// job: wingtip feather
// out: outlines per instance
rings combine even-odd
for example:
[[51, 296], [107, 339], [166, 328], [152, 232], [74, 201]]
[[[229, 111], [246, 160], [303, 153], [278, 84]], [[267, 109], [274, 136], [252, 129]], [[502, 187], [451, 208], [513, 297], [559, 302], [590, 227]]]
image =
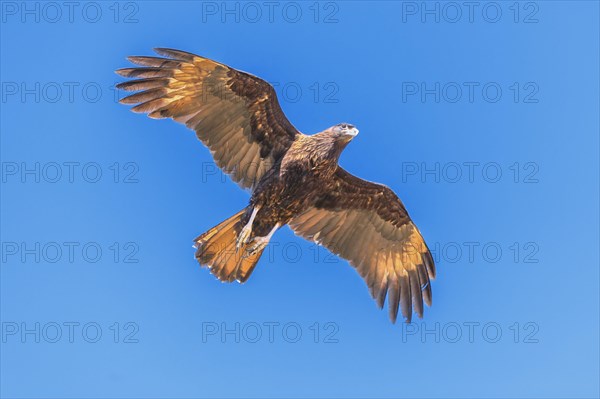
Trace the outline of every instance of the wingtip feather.
[[192, 53], [180, 50], [173, 49], [171, 48], [157, 47], [153, 48], [154, 52], [162, 56], [169, 57], [169, 58], [188, 62], [193, 60], [193, 59], [198, 56]]
[[129, 73], [130, 73], [132, 68], [121, 68], [114, 71], [117, 75], [124, 77], [129, 77]]

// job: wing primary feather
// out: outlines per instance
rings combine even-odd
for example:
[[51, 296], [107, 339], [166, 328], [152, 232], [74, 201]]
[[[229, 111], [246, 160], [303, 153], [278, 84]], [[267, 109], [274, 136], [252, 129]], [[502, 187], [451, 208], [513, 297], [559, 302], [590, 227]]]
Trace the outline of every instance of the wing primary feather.
[[399, 308], [400, 300], [400, 294], [401, 288], [397, 279], [395, 275], [390, 278], [388, 289], [388, 300], [389, 316], [392, 322], [392, 323], [396, 323]]
[[152, 89], [160, 87], [168, 87], [169, 83], [169, 78], [148, 78], [146, 79], [140, 79], [127, 81], [119, 83], [115, 87], [118, 89], [128, 91], [135, 91]]
[[377, 300], [379, 292], [380, 282], [381, 275], [383, 275], [383, 271], [387, 265], [387, 257], [385, 251], [379, 251], [373, 255], [375, 263], [372, 267], [373, 274], [369, 273], [368, 284], [369, 289], [372, 297]]
[[159, 98], [163, 97], [166, 93], [165, 89], [161, 87], [158, 88], [150, 89], [130, 95], [119, 100], [120, 104], [135, 104], [142, 103]]
[[183, 61], [188, 62], [192, 62], [196, 57], [201, 58], [195, 54], [184, 51], [167, 48], [154, 48], [153, 50], [158, 54], [169, 58]]
[[419, 279], [416, 268], [410, 268], [409, 271], [409, 277], [411, 289], [411, 293], [412, 301], [414, 309], [420, 319], [423, 315], [423, 301], [421, 288], [419, 284]]
[[407, 323], [410, 323], [412, 318], [412, 309], [410, 287], [408, 274], [404, 274], [399, 277], [400, 293], [401, 297], [400, 304], [403, 317], [406, 319]]
[[118, 75], [125, 77], [155, 78], [172, 77], [174, 73], [174, 69], [157, 68], [151, 67], [145, 68], [125, 68], [119, 69], [115, 71]]
[[384, 308], [385, 299], [388, 292], [389, 286], [389, 278], [387, 277], [388, 273], [386, 273], [386, 277], [385, 278], [381, 283], [378, 294], [377, 299], [377, 304], [380, 309]]
[[395, 259], [395, 254], [393, 251], [389, 251], [387, 255], [386, 263], [384, 272], [381, 278], [377, 300], [378, 305], [381, 309], [383, 307], [386, 295], [388, 291], [389, 287], [390, 276], [395, 274], [395, 269], [394, 265]]
[[181, 61], [163, 58], [148, 56], [130, 56], [126, 58], [131, 62], [138, 65], [150, 67], [164, 68], [175, 69], [181, 67]]
[[427, 269], [429, 276], [430, 279], [435, 279], [436, 275], [436, 273], [435, 264], [432, 256], [430, 251], [427, 248], [427, 251], [422, 255], [423, 259], [423, 261]]
[[151, 100], [147, 102], [143, 103], [131, 108], [131, 111], [137, 113], [152, 113], [168, 105], [170, 100], [163, 98], [156, 98], [158, 99]]
[[425, 303], [430, 307], [432, 304], [432, 294], [430, 281], [426, 269], [424, 265], [418, 265], [417, 268], [419, 279], [421, 289]]

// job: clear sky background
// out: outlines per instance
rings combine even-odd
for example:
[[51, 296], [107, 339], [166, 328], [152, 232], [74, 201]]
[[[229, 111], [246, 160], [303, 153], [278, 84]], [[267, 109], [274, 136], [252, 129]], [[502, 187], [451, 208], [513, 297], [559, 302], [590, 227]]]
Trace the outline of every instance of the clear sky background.
[[[236, 3], [180, 1], [22, 3], [3, 1], [1, 19], [1, 206], [1, 397], [27, 398], [362, 397], [599, 397], [598, 121], [599, 3], [584, 1], [438, 3], [434, 2], [274, 2]], [[175, 47], [209, 57], [274, 82], [285, 114], [301, 132], [315, 133], [337, 123], [349, 121], [362, 131], [342, 155], [341, 164], [355, 175], [391, 186], [400, 196], [435, 254], [439, 276], [433, 283], [433, 307], [411, 325], [389, 323], [387, 312], [378, 310], [361, 278], [349, 265], [282, 228], [246, 285], [222, 284], [195, 262], [191, 239], [245, 206], [249, 195], [214, 170], [210, 155], [189, 130], [171, 121], [156, 121], [132, 113], [116, 102], [114, 69], [128, 66], [126, 55], [151, 55], [152, 47]]]

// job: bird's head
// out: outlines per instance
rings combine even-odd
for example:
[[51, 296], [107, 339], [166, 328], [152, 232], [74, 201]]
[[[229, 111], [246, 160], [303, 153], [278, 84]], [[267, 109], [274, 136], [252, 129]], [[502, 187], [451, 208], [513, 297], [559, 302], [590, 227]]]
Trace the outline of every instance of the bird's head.
[[330, 159], [337, 160], [348, 143], [358, 134], [358, 130], [352, 125], [348, 123], [340, 123], [329, 128], [315, 135], [311, 136], [314, 140], [313, 143], [317, 146], [318, 150], [316, 152]]
[[347, 123], [342, 123], [335, 125], [328, 129], [331, 135], [339, 142], [345, 145], [351, 141], [355, 137], [356, 137], [359, 131], [354, 125]]

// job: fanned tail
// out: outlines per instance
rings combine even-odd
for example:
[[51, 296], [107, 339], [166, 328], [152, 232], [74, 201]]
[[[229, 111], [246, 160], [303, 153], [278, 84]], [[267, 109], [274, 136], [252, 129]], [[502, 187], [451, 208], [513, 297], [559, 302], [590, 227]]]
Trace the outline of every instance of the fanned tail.
[[242, 210], [206, 232], [195, 239], [195, 245], [197, 249], [195, 256], [200, 264], [209, 268], [212, 274], [222, 281], [229, 282], [236, 280], [243, 284], [248, 279], [255, 267], [262, 254], [263, 250], [261, 250], [252, 255], [246, 257], [246, 249], [251, 243], [244, 244], [237, 250], [236, 245], [238, 236], [243, 227], [241, 221], [247, 209]]

